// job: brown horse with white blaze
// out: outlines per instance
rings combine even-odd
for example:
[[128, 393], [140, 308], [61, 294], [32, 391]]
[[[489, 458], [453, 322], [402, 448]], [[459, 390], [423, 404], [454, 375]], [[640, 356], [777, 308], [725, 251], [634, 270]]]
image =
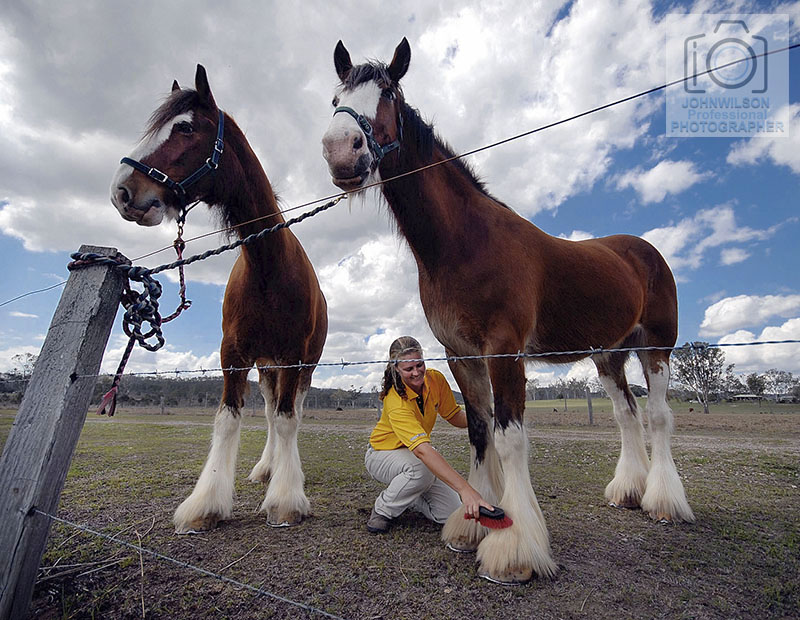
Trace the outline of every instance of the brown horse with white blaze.
[[[222, 400], [216, 415], [210, 453], [193, 491], [173, 515], [177, 534], [209, 530], [232, 515], [235, 467], [239, 443], [241, 415], [249, 370], [257, 364], [269, 432], [263, 453], [248, 479], [269, 484], [261, 510], [267, 513], [267, 522], [274, 526], [297, 525], [309, 512], [309, 502], [303, 490], [304, 479], [297, 446], [297, 434], [305, 396], [310, 386], [313, 366], [276, 369], [268, 366], [314, 364], [319, 360], [327, 334], [327, 306], [312, 266], [297, 238], [286, 228], [242, 246], [227, 283], [223, 305], [221, 356], [224, 378]], [[201, 201], [211, 206], [240, 239], [284, 221], [267, 177], [245, 137], [232, 118], [217, 108], [203, 66], [197, 65], [194, 89], [181, 89], [175, 81], [170, 97], [153, 113], [144, 138], [129, 158], [124, 158], [111, 183], [111, 201], [124, 218], [144, 226], [155, 226], [165, 218], [176, 218], [189, 202]]]
[[[410, 46], [404, 38], [388, 65], [376, 62], [354, 66], [341, 40], [334, 51], [334, 64], [341, 82], [334, 99], [334, 115], [323, 141], [323, 152], [335, 185], [351, 191], [383, 178], [382, 193], [417, 262], [421, 302], [430, 326], [450, 356], [576, 351], [640, 346], [671, 347], [677, 338], [677, 298], [673, 275], [656, 249], [640, 238], [624, 235], [574, 242], [549, 236], [490, 195], [462, 160], [450, 160], [452, 151], [405, 101], [399, 83], [410, 63]], [[524, 360], [514, 356], [450, 362], [450, 367], [463, 394], [468, 415], [471, 450], [470, 482], [489, 502], [498, 503], [514, 521], [510, 528], [489, 530], [455, 512], [441, 532], [448, 545], [461, 550], [477, 550], [481, 576], [500, 583], [523, 583], [535, 574], [549, 576], [556, 572], [545, 522], [530, 481], [527, 437], [523, 419], [525, 403]], [[666, 401], [669, 372], [669, 350], [638, 351], [649, 389], [647, 411], [652, 439], [652, 462], [647, 458], [642, 417], [624, 375], [625, 351], [592, 354], [601, 382], [611, 398], [623, 441], [615, 475], [604, 491], [612, 505], [642, 508], [656, 519], [694, 521], [670, 452], [672, 413]], [[578, 360], [582, 355], [551, 355], [545, 361], [563, 363]], [[440, 164], [419, 173], [393, 178], [430, 164]]]

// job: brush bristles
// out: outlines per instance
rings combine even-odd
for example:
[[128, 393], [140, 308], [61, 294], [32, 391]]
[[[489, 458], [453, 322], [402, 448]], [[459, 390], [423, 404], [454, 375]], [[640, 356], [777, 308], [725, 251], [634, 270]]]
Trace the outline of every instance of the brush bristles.
[[[490, 529], [504, 529], [513, 525], [513, 520], [506, 516], [499, 518], [493, 518], [482, 515], [480, 515], [476, 520], [482, 525]], [[464, 519], [472, 519], [472, 516], [465, 514]]]

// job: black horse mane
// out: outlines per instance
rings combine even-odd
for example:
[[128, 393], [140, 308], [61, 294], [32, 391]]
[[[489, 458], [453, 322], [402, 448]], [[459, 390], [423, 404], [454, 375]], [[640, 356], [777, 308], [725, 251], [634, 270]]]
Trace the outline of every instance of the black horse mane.
[[491, 197], [485, 186], [484, 182], [477, 175], [470, 164], [456, 154], [448, 143], [437, 134], [432, 125], [423, 120], [418, 110], [401, 100], [401, 107], [403, 118], [403, 127], [404, 135], [409, 137], [416, 146], [419, 157], [427, 163], [431, 163], [434, 147], [440, 150], [445, 159], [457, 157], [449, 162], [459, 170], [481, 192]]
[[[371, 61], [352, 68], [344, 78], [343, 85], [346, 90], [351, 90], [362, 84], [371, 81], [375, 81], [379, 88], [393, 90], [398, 101], [403, 119], [404, 142], [414, 145], [416, 155], [425, 163], [431, 163], [434, 148], [438, 148], [447, 160], [457, 155], [449, 144], [436, 133], [432, 125], [424, 120], [418, 110], [406, 103], [400, 85], [392, 80], [386, 64], [379, 61]], [[449, 162], [454, 166], [471, 182], [476, 189], [502, 205], [506, 206], [489, 194], [484, 183], [475, 172], [470, 164], [462, 158], [457, 158]]]

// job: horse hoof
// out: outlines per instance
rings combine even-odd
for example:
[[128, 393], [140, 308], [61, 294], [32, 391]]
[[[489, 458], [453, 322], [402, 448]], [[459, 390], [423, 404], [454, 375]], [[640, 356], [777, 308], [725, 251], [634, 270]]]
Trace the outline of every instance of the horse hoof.
[[673, 524], [674, 520], [671, 514], [665, 513], [660, 513], [652, 512], [648, 515], [655, 521], [659, 522], [661, 524]]
[[613, 501], [609, 502], [609, 506], [616, 508], [635, 510], [640, 508], [640, 504], [638, 500], [630, 496], [626, 496], [618, 501]]
[[468, 544], [464, 542], [446, 542], [446, 548], [451, 551], [457, 553], [465, 554], [474, 553], [477, 551], [477, 544], [473, 546]]
[[248, 481], [255, 483], [260, 483], [265, 484], [269, 483], [271, 476], [271, 472], [268, 468], [258, 472], [258, 466], [256, 466], [251, 472], [248, 477]]
[[208, 532], [216, 528], [220, 520], [217, 515], [209, 515], [200, 519], [196, 519], [184, 525], [176, 527], [175, 534], [182, 535], [200, 534]]
[[272, 513], [268, 513], [267, 520], [268, 527], [276, 528], [283, 528], [297, 526], [301, 524], [303, 520], [303, 516], [300, 512], [295, 511], [287, 514], [279, 514], [275, 515]]
[[531, 581], [533, 574], [532, 569], [518, 569], [516, 570], [511, 570], [499, 575], [494, 575], [487, 572], [479, 572], [479, 577], [480, 577], [492, 583], [508, 586], [516, 586], [523, 585]]

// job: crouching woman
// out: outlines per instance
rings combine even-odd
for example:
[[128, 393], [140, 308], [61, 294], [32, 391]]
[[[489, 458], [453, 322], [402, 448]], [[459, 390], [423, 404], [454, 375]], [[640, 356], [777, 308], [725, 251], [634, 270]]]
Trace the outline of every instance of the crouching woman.
[[492, 508], [444, 458], [432, 445], [430, 436], [439, 415], [458, 429], [467, 427], [467, 415], [455, 401], [452, 391], [444, 376], [434, 369], [426, 369], [421, 346], [414, 338], [407, 336], [396, 339], [389, 348], [389, 360], [384, 375], [380, 397], [383, 402], [382, 414], [371, 434], [365, 461], [366, 470], [376, 480], [388, 486], [377, 497], [366, 527], [371, 533], [385, 533], [393, 520], [409, 508], [418, 511], [428, 519], [441, 524], [462, 504], [466, 515], [477, 519], [480, 506]]

